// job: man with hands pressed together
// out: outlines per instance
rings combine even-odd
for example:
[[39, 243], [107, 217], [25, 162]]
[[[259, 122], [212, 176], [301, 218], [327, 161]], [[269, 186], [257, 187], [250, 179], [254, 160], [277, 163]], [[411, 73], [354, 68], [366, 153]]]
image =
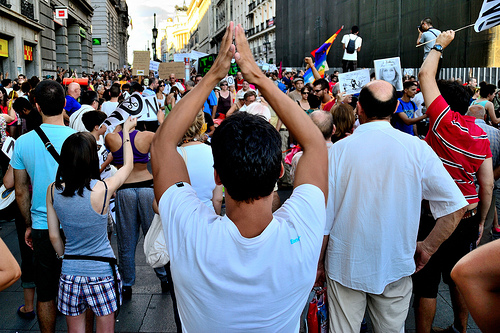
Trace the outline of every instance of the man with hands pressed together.
[[[299, 331], [299, 317], [315, 279], [316, 264], [319, 257], [325, 218], [325, 202], [327, 191], [327, 152], [321, 133], [304, 112], [263, 75], [253, 59], [241, 24], [234, 28], [231, 22], [223, 39], [218, 57], [200, 84], [176, 105], [155, 136], [152, 147], [152, 163], [155, 182], [155, 194], [163, 224], [180, 316], [184, 331], [191, 332], [239, 331], [263, 330], [275, 332]], [[175, 148], [215, 85], [227, 75], [233, 55], [246, 79], [255, 84], [303, 148], [304, 152], [296, 171], [294, 193], [281, 208], [272, 214], [273, 188], [282, 171], [279, 133], [263, 118], [243, 112], [229, 117], [215, 130], [212, 141], [216, 182], [226, 187], [226, 216], [220, 217], [201, 203], [192, 188], [184, 161]], [[234, 30], [236, 47], [232, 44]]]

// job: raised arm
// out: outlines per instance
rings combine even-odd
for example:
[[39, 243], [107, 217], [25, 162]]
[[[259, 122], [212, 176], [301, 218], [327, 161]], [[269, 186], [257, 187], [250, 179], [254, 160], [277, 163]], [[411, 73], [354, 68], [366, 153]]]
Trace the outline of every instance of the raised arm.
[[211, 69], [205, 76], [201, 82], [188, 94], [178, 102], [158, 130], [153, 140], [151, 148], [151, 157], [153, 176], [155, 180], [154, 188], [156, 200], [159, 202], [163, 193], [171, 186], [179, 181], [189, 182], [189, 177], [186, 166], [184, 161], [177, 151], [177, 144], [181, 139], [193, 121], [207, 99], [215, 85], [227, 75], [234, 52], [234, 45], [232, 45], [233, 31], [233, 22], [228, 27], [222, 41], [219, 54]]
[[[429, 53], [422, 65], [419, 74], [418, 74], [421, 90], [423, 94], [426, 107], [429, 107], [432, 103], [440, 94], [435, 77], [437, 72], [438, 65], [440, 58], [441, 54], [439, 51], [432, 49]], [[447, 47], [451, 42], [454, 39], [455, 33], [453, 30], [449, 30], [440, 34], [437, 38], [435, 44], [441, 45], [443, 49]]]
[[123, 125], [123, 140], [122, 144], [123, 148], [123, 157], [124, 163], [122, 167], [111, 177], [106, 179], [105, 181], [109, 188], [110, 193], [112, 193], [118, 189], [127, 179], [132, 171], [134, 166], [133, 153], [131, 145], [129, 133], [130, 129], [137, 125], [137, 118], [133, 118], [129, 117]]
[[313, 74], [315, 80], [320, 79], [321, 77], [321, 76], [317, 70], [314, 65], [314, 63], [311, 57], [306, 57], [304, 60], [309, 66], [310, 67]]
[[239, 24], [236, 28], [236, 43], [238, 52], [235, 55], [235, 59], [239, 66], [245, 78], [256, 85], [266, 100], [286, 126], [293, 136], [300, 144], [304, 152], [298, 164], [295, 176], [294, 187], [306, 183], [318, 186], [323, 192], [326, 198], [328, 189], [327, 178], [327, 154], [325, 142], [318, 128], [313, 123], [307, 115], [296, 103], [282, 93], [270, 80], [266, 78], [262, 72], [257, 66], [252, 55], [242, 27]]

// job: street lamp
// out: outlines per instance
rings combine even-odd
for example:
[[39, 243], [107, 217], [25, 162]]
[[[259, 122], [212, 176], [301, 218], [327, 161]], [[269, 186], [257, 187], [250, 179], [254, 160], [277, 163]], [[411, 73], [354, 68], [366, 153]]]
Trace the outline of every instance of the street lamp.
[[265, 37], [264, 41], [265, 40], [263, 44], [265, 46], [266, 56], [266, 63], [270, 62], [268, 60], [268, 50], [269, 46], [271, 43], [269, 41], [269, 33], [267, 32], [265, 36]]
[[154, 13], [154, 26], [152, 30], [153, 38], [152, 46], [153, 50], [153, 60], [156, 60], [157, 57], [156, 52], [156, 41], [158, 33], [158, 29], [156, 27], [156, 13]]

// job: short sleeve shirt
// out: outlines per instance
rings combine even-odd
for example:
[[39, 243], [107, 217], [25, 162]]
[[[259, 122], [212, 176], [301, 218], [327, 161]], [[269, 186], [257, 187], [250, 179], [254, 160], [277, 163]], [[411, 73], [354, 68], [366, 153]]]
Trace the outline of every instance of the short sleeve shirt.
[[420, 42], [420, 43], [424, 43], [430, 41], [430, 42], [424, 45], [424, 57], [423, 59], [425, 60], [428, 54], [434, 45], [435, 44], [435, 40], [437, 37], [441, 32], [440, 30], [434, 28], [430, 28], [430, 29], [424, 32], [421, 37]]
[[325, 221], [325, 198], [323, 192], [316, 186], [304, 184], [295, 188], [290, 198], [273, 215], [272, 219], [260, 235], [250, 238], [243, 237], [234, 223], [226, 216], [219, 216], [199, 200], [193, 188], [186, 183], [172, 185], [162, 196], [158, 204], [171, 263], [172, 277], [176, 282], [176, 295], [180, 318], [187, 332], [246, 332], [255, 331], [278, 332], [298, 332], [300, 315], [315, 280]]
[[465, 197], [469, 204], [474, 203], [479, 201], [474, 182], [474, 177], [477, 171], [485, 159], [492, 157], [489, 141], [487, 135], [480, 127], [475, 124], [475, 118], [470, 116], [462, 116], [459, 112], [452, 111], [450, 107], [441, 95], [432, 102], [426, 113], [429, 117], [429, 131], [425, 140], [437, 154]]
[[69, 117], [70, 115], [81, 108], [81, 104], [75, 99], [71, 96], [67, 95], [66, 98], [66, 104], [64, 108]]
[[207, 100], [205, 101], [204, 106], [204, 112], [210, 114], [208, 115], [212, 115], [212, 107], [217, 105], [217, 98], [215, 92], [212, 90]]
[[[33, 229], [48, 229], [47, 224], [46, 195], [48, 186], [54, 182], [58, 165], [52, 156], [46, 149], [41, 139], [35, 131], [30, 131], [17, 139], [15, 144], [12, 158], [10, 164], [13, 169], [22, 170], [26, 170], [31, 180], [33, 190], [31, 211], [32, 223]], [[49, 124], [43, 124], [40, 126], [58, 153], [60, 153], [63, 143], [67, 137], [77, 132], [69, 127]]]
[[[362, 38], [357, 35], [352, 34], [348, 34], [343, 36], [342, 40], [342, 44], [344, 44], [346, 48], [344, 51], [343, 60], [353, 61], [357, 61], [357, 50], [362, 44]], [[347, 53], [347, 47], [350, 39], [354, 40], [355, 38], [355, 49], [354, 53], [351, 54]]]
[[392, 123], [395, 128], [401, 131], [409, 134], [414, 136], [413, 125], [406, 125], [399, 117], [398, 113], [405, 113], [408, 118], [413, 119], [415, 116], [416, 106], [412, 101], [408, 102], [405, 102], [401, 99], [399, 99], [399, 104], [397, 109], [393, 116], [394, 121]]

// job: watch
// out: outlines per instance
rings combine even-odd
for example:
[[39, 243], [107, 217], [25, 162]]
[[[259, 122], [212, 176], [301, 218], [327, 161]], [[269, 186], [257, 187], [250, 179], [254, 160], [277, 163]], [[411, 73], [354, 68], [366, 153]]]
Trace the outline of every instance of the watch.
[[443, 49], [442, 45], [438, 44], [435, 44], [432, 48], [432, 49], [437, 51], [443, 53], [444, 47]]

